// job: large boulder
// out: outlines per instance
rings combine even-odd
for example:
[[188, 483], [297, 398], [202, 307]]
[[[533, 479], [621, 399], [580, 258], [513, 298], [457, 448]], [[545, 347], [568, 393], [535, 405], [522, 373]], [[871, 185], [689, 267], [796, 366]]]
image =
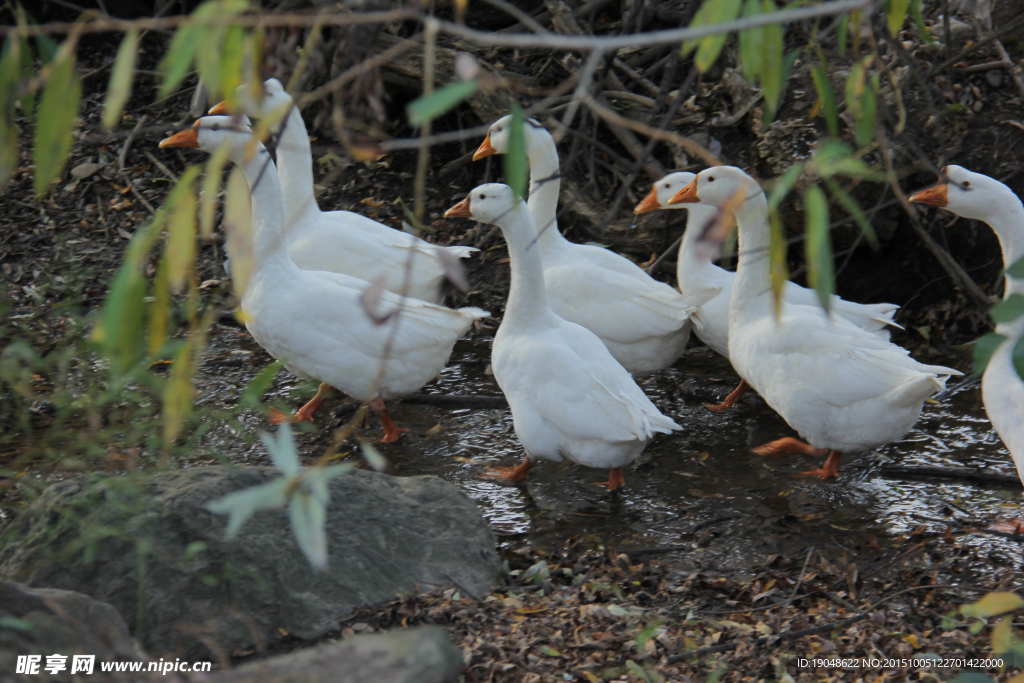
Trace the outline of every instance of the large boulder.
[[[74, 655], [93, 655], [92, 674], [100, 674], [100, 662], [119, 661], [139, 661], [144, 657], [131, 637], [126, 623], [111, 605], [97, 601], [83, 594], [58, 589], [34, 589], [16, 583], [0, 582], [0, 683], [37, 680], [42, 676], [50, 680], [70, 680]], [[18, 657], [36, 656], [37, 672], [17, 671]], [[44, 671], [48, 655], [64, 655], [61, 668], [50, 673]]]
[[457, 683], [464, 665], [460, 653], [450, 642], [443, 628], [435, 626], [425, 626], [406, 630], [356, 636], [290, 654], [249, 663], [232, 670], [191, 676], [191, 683]]
[[0, 539], [0, 575], [32, 585], [75, 590], [115, 606], [148, 653], [195, 659], [229, 656], [234, 650], [261, 646], [283, 633], [309, 640], [333, 630], [357, 607], [389, 600], [398, 592], [454, 587], [474, 597], [486, 594], [500, 569], [493, 534], [474, 503], [446, 481], [433, 477], [398, 478], [358, 470], [331, 481], [326, 527], [330, 564], [326, 572], [312, 569], [296, 545], [285, 509], [257, 512], [231, 542], [224, 539], [225, 518], [208, 512], [205, 504], [228, 493], [263, 484], [278, 475], [269, 467], [205, 467], [144, 477], [80, 477], [53, 484], [12, 523]]

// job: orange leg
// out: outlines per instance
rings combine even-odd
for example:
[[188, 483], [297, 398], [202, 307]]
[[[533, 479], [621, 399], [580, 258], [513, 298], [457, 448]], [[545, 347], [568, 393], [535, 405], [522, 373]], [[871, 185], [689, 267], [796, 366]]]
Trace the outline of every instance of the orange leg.
[[488, 468], [481, 476], [481, 478], [502, 480], [512, 482], [518, 482], [523, 480], [531, 469], [535, 466], [536, 461], [532, 460], [527, 456], [520, 465], [513, 467], [498, 467]]
[[384, 432], [384, 436], [379, 443], [392, 443], [397, 441], [401, 438], [401, 434], [409, 431], [404, 428], [400, 428], [395, 425], [387, 414], [384, 401], [379, 396], [369, 403], [370, 408], [379, 414]]
[[826, 449], [817, 449], [793, 437], [785, 437], [753, 449], [751, 450], [754, 454], [773, 457], [779, 459], [788, 454], [800, 454], [818, 456], [823, 456], [827, 453]]
[[321, 383], [315, 396], [306, 404], [300, 408], [298, 412], [291, 416], [287, 415], [276, 409], [270, 409], [270, 420], [272, 424], [280, 424], [286, 422], [293, 423], [305, 421], [314, 422], [313, 415], [333, 389], [331, 386], [325, 383]]
[[719, 404], [712, 404], [706, 403], [702, 405], [710, 411], [715, 413], [722, 412], [727, 409], [734, 407], [747, 391], [750, 385], [746, 381], [741, 379], [740, 384]]
[[625, 483], [621, 467], [610, 468], [609, 480], [605, 482], [596, 483], [596, 485], [606, 487], [608, 491], [614, 491], [622, 487]]
[[835, 450], [831, 450], [825, 462], [821, 468], [800, 473], [795, 476], [809, 478], [818, 478], [825, 479], [837, 477], [841, 454]]

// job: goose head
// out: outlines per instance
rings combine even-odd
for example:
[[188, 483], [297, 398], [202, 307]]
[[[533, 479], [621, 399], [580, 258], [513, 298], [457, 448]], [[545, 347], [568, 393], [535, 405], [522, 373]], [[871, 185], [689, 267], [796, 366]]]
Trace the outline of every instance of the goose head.
[[[492, 124], [484, 140], [473, 156], [474, 161], [495, 154], [505, 154], [509, 150], [512, 121], [512, 115], [507, 115]], [[526, 141], [527, 151], [527, 156], [531, 158], [543, 151], [545, 145], [554, 145], [553, 139], [548, 131], [536, 119], [525, 119], [523, 123], [524, 136]]]
[[[241, 111], [246, 116], [259, 119], [280, 111], [284, 112], [293, 102], [292, 98], [278, 79], [270, 78], [263, 82], [263, 98], [254, 98], [252, 90], [248, 84], [240, 85], [237, 90]], [[229, 109], [226, 101], [221, 101], [209, 110], [209, 115], [227, 115], [232, 113]]]
[[473, 190], [460, 202], [445, 212], [445, 217], [463, 217], [472, 218], [478, 221], [491, 224], [501, 222], [504, 217], [512, 213], [522, 201], [507, 184], [491, 183], [478, 186]]
[[956, 165], [948, 165], [943, 170], [943, 174], [949, 180], [915, 193], [909, 198], [911, 202], [941, 207], [946, 209], [957, 215], [967, 218], [985, 221], [989, 217], [1002, 205], [1002, 198], [1009, 190], [1004, 184], [985, 175], [975, 173]]
[[751, 177], [737, 167], [727, 166], [718, 166], [703, 170], [669, 200], [669, 206], [687, 203], [697, 203], [718, 207], [724, 207], [735, 201], [738, 196], [745, 199], [761, 191], [760, 185]]
[[638, 215], [659, 209], [667, 208], [680, 209], [685, 207], [678, 204], [670, 206], [669, 201], [695, 178], [695, 174], [688, 172], [675, 172], [667, 175], [654, 183], [649, 193], [634, 209], [634, 214]]
[[[229, 157], [239, 158], [238, 154], [243, 154], [253, 138], [248, 119], [243, 116], [240, 121], [230, 116], [208, 116], [198, 119], [191, 127], [161, 141], [158, 147], [197, 148], [212, 154], [222, 145], [227, 144], [230, 150]], [[257, 153], [268, 153], [260, 144], [257, 148]]]

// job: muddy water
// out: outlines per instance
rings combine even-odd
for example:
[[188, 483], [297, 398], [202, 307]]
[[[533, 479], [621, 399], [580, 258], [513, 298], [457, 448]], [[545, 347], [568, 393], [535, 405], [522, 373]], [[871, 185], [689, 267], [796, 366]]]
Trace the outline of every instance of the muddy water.
[[[412, 402], [396, 403], [390, 413], [396, 422], [410, 430], [400, 443], [379, 446], [395, 476], [437, 475], [453, 483], [478, 503], [500, 539], [527, 535], [535, 544], [554, 550], [573, 537], [622, 549], [658, 549], [683, 566], [749, 566], [774, 553], [798, 555], [810, 546], [851, 556], [882, 543], [891, 545], [918, 527], [941, 532], [945, 524], [920, 520], [1024, 516], [1020, 491], [965, 483], [891, 480], [880, 475], [882, 466], [982, 466], [1013, 475], [1013, 463], [985, 417], [977, 385], [963, 389], [925, 408], [919, 425], [902, 441], [874, 452], [845, 457], [838, 482], [796, 478], [792, 475], [820, 464], [811, 456], [776, 460], [751, 454], [752, 447], [794, 432], [751, 391], [736, 408], [723, 414], [710, 414], [700, 403], [724, 397], [737, 383], [727, 361], [700, 347], [643, 386], [659, 408], [685, 427], [682, 432], [654, 440], [637, 464], [625, 470], [626, 488], [611, 494], [594, 484], [607, 478], [607, 472], [565, 463], [542, 462], [519, 487], [478, 478], [484, 467], [516, 464], [523, 458], [507, 408], [435, 406]], [[424, 389], [424, 394], [500, 396], [497, 385], [486, 372], [490, 340], [460, 342], [440, 379]], [[209, 377], [206, 395], [229, 406], [238, 384], [255, 374], [267, 358], [242, 332], [227, 330], [215, 339], [216, 357], [227, 363]], [[351, 415], [351, 402], [338, 398], [325, 404], [321, 423], [302, 438], [305, 453], [314, 458], [329, 441], [329, 427]], [[995, 552], [1006, 558], [1019, 558], [1020, 550], [1013, 542], [982, 535], [965, 538], [964, 547], [982, 559]], [[230, 459], [237, 462], [265, 462], [261, 445], [239, 443], [239, 434], [225, 426], [215, 429], [210, 437], [235, 441]], [[284, 374], [269, 394], [297, 406], [296, 387], [303, 388], [302, 401], [311, 396], [310, 386]], [[254, 411], [244, 417], [242, 426], [250, 435], [269, 425]], [[380, 438], [379, 425], [373, 420], [366, 436]]]

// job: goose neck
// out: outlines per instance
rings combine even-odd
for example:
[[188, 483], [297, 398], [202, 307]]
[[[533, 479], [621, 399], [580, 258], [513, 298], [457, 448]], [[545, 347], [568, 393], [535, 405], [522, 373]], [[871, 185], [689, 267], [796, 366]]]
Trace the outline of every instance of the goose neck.
[[291, 263], [282, 244], [284, 236], [282, 229], [285, 217], [282, 188], [276, 167], [270, 157], [269, 153], [263, 145], [259, 144], [251, 158], [246, 159], [245, 148], [239, 149], [232, 159], [241, 169], [249, 187], [251, 202], [251, 226], [253, 234], [253, 251], [257, 269], [273, 263]]
[[556, 214], [560, 189], [559, 160], [556, 146], [553, 139], [545, 132], [544, 144], [535, 144], [529, 157], [530, 177], [529, 194], [527, 204], [539, 235], [539, 240], [542, 249], [546, 250], [566, 241], [558, 229]]
[[708, 259], [701, 256], [699, 252], [698, 243], [706, 226], [716, 213], [716, 209], [698, 204], [688, 205], [688, 213], [687, 220], [677, 259], [677, 268], [680, 287], [693, 288], [707, 285], [700, 282], [699, 274], [709, 267], [713, 267]]
[[527, 208], [520, 202], [498, 222], [505, 237], [509, 252], [511, 271], [511, 284], [503, 319], [511, 324], [526, 325], [551, 313], [544, 282], [542, 255], [535, 227]]
[[[1019, 198], [1009, 188], [1005, 188], [1004, 197], [999, 201], [993, 203], [993, 212], [986, 220], [995, 233], [999, 241], [1004, 261], [1004, 267], [1008, 267], [1024, 256], [1024, 206]], [[1024, 294], [1024, 281], [1007, 277], [1006, 281], [1004, 298], [1014, 293]]]
[[768, 207], [766, 197], [762, 191], [757, 191], [739, 209], [736, 216], [738, 232], [738, 254], [737, 273], [730, 306], [738, 311], [746, 311], [756, 314], [770, 312], [772, 299], [770, 273], [770, 231], [768, 221]]
[[282, 191], [286, 216], [295, 220], [311, 208], [318, 208], [315, 199], [311, 147], [305, 124], [297, 107], [292, 105], [281, 127], [276, 149]]

